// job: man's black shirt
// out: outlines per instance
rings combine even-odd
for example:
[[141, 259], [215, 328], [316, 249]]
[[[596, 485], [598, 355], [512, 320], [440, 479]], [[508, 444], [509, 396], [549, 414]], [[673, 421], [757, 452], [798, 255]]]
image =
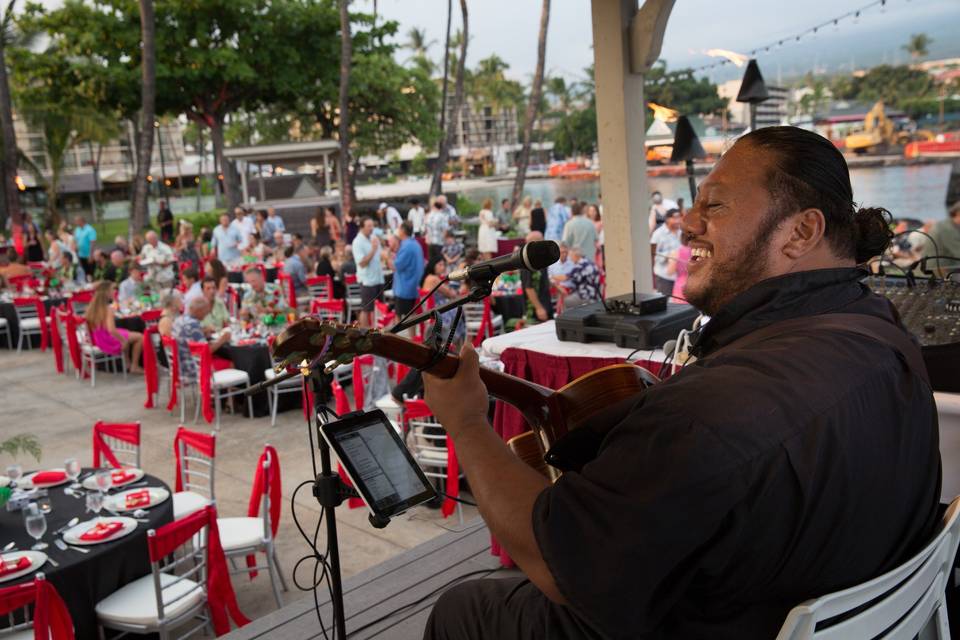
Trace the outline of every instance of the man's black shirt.
[[[873, 315], [900, 326], [894, 307], [859, 283], [862, 273], [854, 268], [802, 272], [765, 281], [743, 293], [708, 323], [694, 344], [699, 360], [639, 396], [626, 418], [607, 433], [596, 459], [577, 473], [568, 473], [539, 495], [532, 514], [535, 534], [546, 562], [571, 609], [601, 638], [774, 638], [789, 609], [807, 599], [866, 581], [900, 564], [930, 540], [937, 522], [940, 482], [937, 415], [930, 387], [904, 367], [893, 348], [864, 336], [818, 328], [816, 315], [837, 312]], [[785, 319], [810, 316], [809, 328], [709, 355], [752, 331]], [[553, 637], [565, 637], [563, 616], [555, 616]], [[568, 636], [583, 637], [580, 624]]]

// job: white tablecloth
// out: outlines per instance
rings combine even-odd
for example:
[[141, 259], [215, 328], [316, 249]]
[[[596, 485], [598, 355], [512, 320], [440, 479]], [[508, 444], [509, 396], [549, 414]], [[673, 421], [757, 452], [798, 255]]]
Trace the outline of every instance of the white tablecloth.
[[[553, 320], [512, 332], [486, 339], [482, 344], [482, 348], [489, 356], [498, 357], [508, 348], [519, 348], [555, 356], [567, 357], [626, 358], [635, 350], [618, 347], [612, 342], [593, 342], [589, 343], [569, 342], [561, 342], [556, 335], [555, 324]], [[634, 353], [634, 359], [663, 361], [664, 355], [660, 348], [650, 350], [643, 349]]]

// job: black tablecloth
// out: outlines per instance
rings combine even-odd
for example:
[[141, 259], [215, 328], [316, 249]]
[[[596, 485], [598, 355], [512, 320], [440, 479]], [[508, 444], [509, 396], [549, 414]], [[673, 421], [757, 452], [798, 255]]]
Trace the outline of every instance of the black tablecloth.
[[[225, 345], [217, 351], [216, 355], [232, 360], [235, 368], [248, 373], [251, 385], [257, 384], [265, 379], [265, 371], [273, 366], [268, 346], [262, 345], [251, 345], [245, 346]], [[269, 402], [266, 390], [265, 391], [253, 396], [253, 407], [255, 417], [269, 416]], [[288, 393], [279, 395], [278, 412], [301, 407], [301, 394]], [[246, 403], [243, 401], [244, 412], [246, 412]]]
[[144, 333], [146, 329], [146, 323], [141, 316], [137, 315], [138, 316], [116, 317], [115, 320], [116, 327], [131, 331]]
[[[228, 271], [228, 283], [240, 284], [244, 282], [243, 275], [245, 270], [235, 271]], [[277, 267], [268, 267], [266, 270], [266, 279], [268, 282], [272, 282], [276, 280], [277, 272]]]
[[[63, 526], [74, 516], [89, 520], [92, 514], [85, 513], [85, 500], [64, 495], [62, 487], [48, 489], [52, 510], [47, 516], [47, 532], [41, 540], [50, 545], [44, 552], [60, 564], [58, 568], [48, 563], [41, 568], [47, 579], [57, 590], [69, 609], [78, 640], [98, 638], [95, 608], [97, 603], [121, 587], [150, 572], [146, 538], [147, 531], [171, 522], [173, 518], [172, 498], [148, 511], [149, 523], [140, 523], [134, 532], [116, 541], [88, 546], [89, 553], [85, 554], [71, 550], [62, 551], [54, 546], [52, 532]], [[21, 550], [29, 549], [34, 541], [26, 532], [21, 511], [9, 512], [2, 508], [0, 512], [0, 539], [4, 544], [13, 540]], [[161, 480], [147, 474], [148, 486], [163, 487], [172, 492]], [[33, 573], [20, 579], [0, 584], [6, 586], [33, 580]]]
[[[5, 348], [15, 349], [19, 338], [19, 324], [14, 305], [12, 302], [0, 302], [0, 316], [7, 320], [11, 337], [9, 346], [0, 338], [0, 344]], [[45, 312], [49, 320], [49, 311], [55, 307], [66, 303], [66, 298], [49, 298], [44, 300]], [[40, 335], [35, 335], [30, 338], [32, 347], [39, 347], [41, 343]]]
[[502, 316], [505, 324], [511, 319], [521, 318], [525, 315], [526, 299], [524, 295], [506, 295], [504, 296], [491, 296], [491, 305], [494, 312]]

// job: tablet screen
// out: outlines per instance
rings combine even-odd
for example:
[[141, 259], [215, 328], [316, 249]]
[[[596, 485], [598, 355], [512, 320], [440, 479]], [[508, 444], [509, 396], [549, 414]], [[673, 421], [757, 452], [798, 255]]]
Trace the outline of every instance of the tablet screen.
[[351, 480], [373, 513], [389, 517], [434, 497], [434, 491], [382, 411], [375, 411], [326, 424], [321, 427], [324, 436], [343, 464]]

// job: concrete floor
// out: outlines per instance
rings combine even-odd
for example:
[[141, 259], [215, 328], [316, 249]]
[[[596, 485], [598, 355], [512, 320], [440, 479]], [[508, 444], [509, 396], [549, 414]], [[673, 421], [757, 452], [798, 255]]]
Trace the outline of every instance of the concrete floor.
[[[142, 466], [146, 472], [159, 477], [172, 486], [174, 481], [173, 439], [180, 414], [172, 415], [162, 408], [144, 409], [145, 388], [143, 376], [98, 375], [96, 389], [70, 375], [56, 375], [52, 352], [0, 350], [0, 438], [24, 432], [37, 436], [44, 450], [39, 464], [29, 456], [19, 459], [26, 469], [38, 467], [61, 467], [65, 458], [78, 457], [86, 466], [92, 463], [91, 430], [95, 421], [142, 422]], [[216, 491], [220, 516], [245, 516], [254, 468], [264, 444], [270, 442], [277, 450], [280, 458], [284, 499], [277, 541], [278, 554], [291, 592], [284, 594], [286, 603], [312, 595], [294, 587], [291, 575], [297, 560], [310, 552], [294, 525], [290, 510], [290, 499], [298, 483], [312, 478], [309, 446], [302, 411], [279, 413], [276, 426], [271, 428], [269, 418], [250, 419], [228, 414], [222, 417], [217, 446]], [[346, 578], [459, 526], [456, 514], [444, 520], [438, 510], [416, 508], [377, 531], [368, 524], [366, 509], [349, 510], [345, 505], [337, 509], [338, 529], [343, 573]], [[241, 609], [253, 620], [276, 609], [268, 576], [263, 572], [254, 580], [235, 575], [233, 581]], [[296, 506], [299, 522], [312, 533], [320, 512], [307, 487], [298, 493]], [[299, 572], [301, 584], [310, 585], [313, 562], [304, 562]], [[475, 507], [463, 506], [465, 523], [478, 515]], [[8, 455], [0, 455], [0, 470], [11, 462]], [[325, 531], [322, 527], [318, 547], [325, 548]], [[161, 381], [161, 393], [165, 405], [166, 381]], [[202, 422], [189, 428], [212, 430]]]

